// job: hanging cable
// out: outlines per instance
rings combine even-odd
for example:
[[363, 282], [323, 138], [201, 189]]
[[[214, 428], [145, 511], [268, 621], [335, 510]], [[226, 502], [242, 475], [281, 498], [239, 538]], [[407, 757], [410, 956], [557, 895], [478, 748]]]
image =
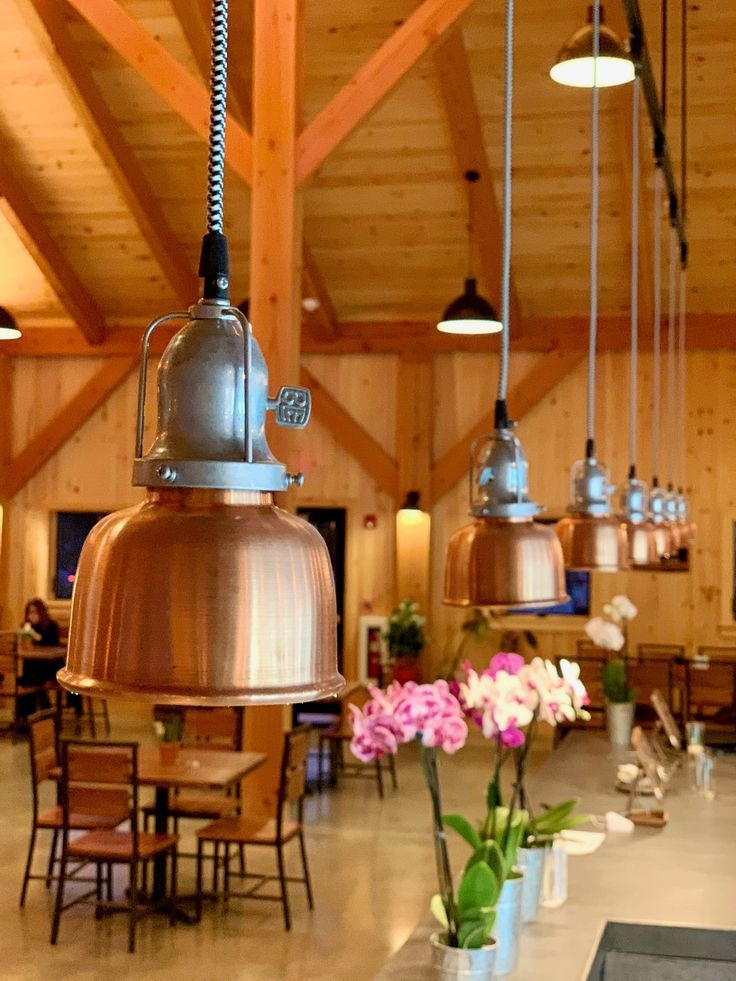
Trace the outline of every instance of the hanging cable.
[[686, 280], [687, 276], [686, 267], [682, 264], [679, 275], [679, 329], [678, 334], [679, 376], [678, 393], [679, 419], [678, 423], [680, 452], [678, 481], [680, 493], [683, 493], [686, 480], [686, 426], [687, 422], [686, 409], [687, 402], [686, 343]]
[[660, 166], [655, 167], [654, 190], [653, 271], [653, 326], [652, 411], [652, 459], [653, 487], [660, 486], [658, 481], [660, 448], [660, 422], [661, 410], [660, 406], [661, 386], [661, 206], [663, 177]]
[[599, 201], [599, 90], [597, 82], [598, 64], [600, 45], [600, 4], [597, 0], [593, 5], [593, 83], [591, 101], [591, 205], [590, 228], [590, 313], [588, 367], [587, 424], [586, 458], [594, 458], [596, 362], [597, 334], [598, 268], [598, 223]]
[[638, 393], [638, 272], [639, 250], [639, 129], [640, 85], [639, 76], [635, 75], [632, 87], [632, 168], [631, 191], [631, 265], [630, 280], [631, 284], [630, 315], [631, 319], [630, 384], [630, 408], [629, 431], [630, 465], [629, 478], [634, 479], [636, 475], [637, 447]]
[[667, 472], [668, 490], [672, 491], [675, 479], [675, 437], [677, 425], [675, 340], [677, 332], [676, 320], [677, 298], [677, 276], [679, 240], [675, 226], [671, 224], [669, 232], [669, 267], [668, 290], [668, 330], [667, 363]]
[[227, 241], [223, 233], [223, 203], [226, 123], [227, 113], [227, 90], [228, 0], [213, 0], [211, 27], [210, 102], [207, 203], [207, 233], [203, 239], [199, 273], [204, 281], [203, 298], [220, 302], [229, 302], [229, 267]]
[[[682, 0], [681, 7], [681, 134], [681, 163], [680, 212], [684, 229], [687, 217], [687, 0]], [[686, 256], [682, 256], [682, 261], [686, 262]]]
[[501, 320], [503, 327], [501, 338], [501, 345], [499, 375], [495, 416], [495, 428], [505, 428], [509, 426], [508, 412], [506, 404], [510, 339], [511, 234], [512, 218], [512, 136], [513, 82], [514, 0], [506, 0], [505, 61], [504, 120], [503, 193], [503, 238], [501, 288]]
[[[679, 386], [679, 416], [680, 455], [679, 490], [683, 494], [686, 481], [687, 375], [686, 368], [686, 308], [687, 286], [687, 250], [681, 248], [681, 260], [679, 282]], [[682, 226], [686, 228], [687, 211], [687, 0], [682, 0], [681, 5], [681, 177], [680, 195]]]

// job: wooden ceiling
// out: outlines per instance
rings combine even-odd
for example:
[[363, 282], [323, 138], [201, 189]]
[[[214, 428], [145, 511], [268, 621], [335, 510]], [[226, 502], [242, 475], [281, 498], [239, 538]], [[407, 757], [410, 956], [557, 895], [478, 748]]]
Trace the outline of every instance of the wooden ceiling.
[[[29, 337], [16, 352], [42, 350], [34, 328], [71, 327], [58, 349], [71, 350], [106, 337], [112, 354], [121, 331], [194, 299], [196, 266], [203, 227], [206, 107], [200, 82], [207, 63], [207, 0], [3, 0], [0, 22], [0, 250], [0, 303], [12, 310]], [[448, 7], [467, 7], [451, 30], [420, 59], [308, 177], [304, 196], [305, 294], [322, 298], [320, 313], [307, 324], [305, 343], [321, 350], [389, 349], [397, 321], [410, 339], [433, 320], [459, 288], [468, 266], [466, 186], [460, 174], [471, 164], [485, 176], [474, 192], [476, 268], [484, 290], [497, 302], [502, 121], [503, 0], [453, 1]], [[575, 0], [518, 3], [516, 41], [514, 232], [513, 269], [518, 307], [517, 336], [526, 346], [576, 346], [586, 311], [589, 190], [590, 93], [560, 88], [547, 75], [559, 45], [583, 18], [585, 4]], [[694, 324], [715, 343], [736, 320], [736, 151], [734, 109], [736, 102], [736, 4], [691, 4], [689, 11], [689, 173], [690, 303]], [[420, 6], [419, 0], [378, 0], [350, 6], [336, 0], [306, 0], [303, 121], [318, 128], [321, 111]], [[620, 342], [628, 306], [630, 89], [602, 92], [600, 307], [608, 322], [608, 343]], [[249, 204], [246, 132], [250, 122], [252, 25], [251, 0], [231, 0], [231, 114], [227, 184], [226, 223], [231, 246], [234, 298], [248, 295]], [[669, 126], [675, 165], [679, 160], [679, 18], [673, 15]], [[641, 0], [655, 63], [659, 60], [659, 1]], [[117, 29], [122, 57], [78, 11]], [[650, 211], [651, 169], [648, 137], [643, 144], [645, 215]], [[652, 237], [649, 217], [643, 233], [644, 272], [648, 272]], [[623, 28], [621, 5], [611, 0], [608, 21]], [[644, 307], [651, 299], [651, 281], [644, 277]], [[308, 147], [300, 165], [311, 168]], [[390, 57], [402, 58], [400, 43]]]

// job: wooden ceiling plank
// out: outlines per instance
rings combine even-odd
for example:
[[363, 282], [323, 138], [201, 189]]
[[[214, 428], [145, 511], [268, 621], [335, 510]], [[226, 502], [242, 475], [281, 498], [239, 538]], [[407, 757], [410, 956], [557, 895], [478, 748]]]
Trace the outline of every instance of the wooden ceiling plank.
[[6, 466], [0, 480], [0, 496], [10, 498], [16, 495], [41, 468], [72, 436], [106, 400], [138, 364], [138, 357], [124, 356], [109, 358], [70, 401], [55, 414], [52, 418]]
[[[209, 97], [207, 87], [183, 66], [131, 16], [114, 0], [66, 0], [117, 53], [201, 138], [207, 140], [209, 125]], [[227, 121], [228, 164], [249, 186], [252, 181], [253, 156], [251, 135], [230, 112]]]
[[365, 118], [421, 58], [472, 4], [475, 0], [424, 0], [421, 4], [381, 46], [305, 128], [299, 137], [297, 178], [301, 184], [324, 162], [329, 155]]
[[198, 282], [185, 251], [174, 233], [133, 152], [124, 140], [119, 126], [100, 91], [89, 67], [69, 34], [64, 11], [56, 0], [19, 0], [26, 19], [45, 52], [56, 74], [69, 94], [92, 141], [114, 179], [156, 261], [159, 265], [178, 300], [188, 305], [198, 297]]
[[302, 365], [300, 375], [300, 384], [310, 389], [312, 397], [312, 409], [314, 418], [329, 431], [343, 449], [350, 453], [372, 478], [380, 489], [394, 500], [398, 500], [399, 492], [399, 474], [397, 462], [344, 408], [316, 378], [308, 369]]
[[102, 313], [80, 278], [72, 267], [51, 235], [41, 215], [32, 202], [18, 176], [17, 170], [4, 155], [0, 155], [0, 210], [8, 221], [70, 316], [89, 343], [96, 345], [104, 341], [106, 330], [105, 320]]
[[[524, 377], [509, 393], [508, 402], [513, 419], [519, 420], [534, 408], [565, 376], [582, 362], [585, 356], [581, 351], [554, 351], [544, 356], [528, 371]], [[474, 441], [492, 432], [494, 425], [493, 410], [487, 413], [459, 440], [436, 461], [432, 468], [432, 494], [431, 499], [433, 504], [456, 485], [468, 472], [470, 448]]]
[[[461, 29], [457, 27], [449, 31], [434, 51], [433, 58], [437, 73], [441, 100], [448, 127], [459, 178], [462, 182], [467, 196], [471, 231], [479, 257], [482, 274], [496, 309], [500, 306], [502, 261], [502, 220], [494, 188], [493, 178], [485, 146], [482, 125], [466, 50]], [[521, 307], [512, 277], [510, 303], [510, 325], [512, 329], [521, 324]], [[479, 175], [478, 180], [471, 184], [465, 177], [471, 171]]]

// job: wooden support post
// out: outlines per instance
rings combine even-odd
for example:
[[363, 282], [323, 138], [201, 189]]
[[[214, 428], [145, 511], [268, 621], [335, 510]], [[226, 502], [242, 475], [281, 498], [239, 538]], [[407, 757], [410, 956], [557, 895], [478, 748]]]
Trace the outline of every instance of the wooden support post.
[[397, 600], [411, 598], [420, 604], [424, 613], [428, 612], [430, 596], [430, 524], [428, 512], [431, 508], [432, 429], [434, 414], [433, 385], [433, 365], [431, 360], [409, 360], [403, 357], [399, 363], [397, 382], [396, 421], [396, 451], [399, 475], [399, 507], [409, 491], [418, 491], [420, 495], [419, 503], [423, 514], [399, 514], [397, 518], [396, 565]]
[[[283, 384], [295, 384], [299, 376], [300, 335], [300, 276], [302, 256], [302, 202], [296, 182], [296, 143], [301, 117], [303, 0], [254, 0], [253, 111], [253, 174], [251, 211], [250, 286], [250, 317], [269, 367], [271, 391]], [[245, 738], [248, 749], [267, 752], [268, 762], [244, 782], [245, 813], [273, 813], [276, 801], [284, 727], [290, 723], [287, 713], [280, 706], [248, 708], [245, 715]], [[290, 444], [287, 431], [274, 429], [269, 438], [277, 456], [288, 463]]]

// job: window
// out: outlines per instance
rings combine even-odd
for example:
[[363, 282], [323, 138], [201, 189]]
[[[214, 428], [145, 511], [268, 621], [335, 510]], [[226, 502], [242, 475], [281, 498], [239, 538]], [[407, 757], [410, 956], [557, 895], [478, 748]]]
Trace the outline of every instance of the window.
[[78, 562], [83, 544], [92, 528], [107, 512], [69, 511], [56, 512], [56, 543], [53, 576], [53, 588], [55, 599], [71, 599], [73, 587], [76, 576]]

